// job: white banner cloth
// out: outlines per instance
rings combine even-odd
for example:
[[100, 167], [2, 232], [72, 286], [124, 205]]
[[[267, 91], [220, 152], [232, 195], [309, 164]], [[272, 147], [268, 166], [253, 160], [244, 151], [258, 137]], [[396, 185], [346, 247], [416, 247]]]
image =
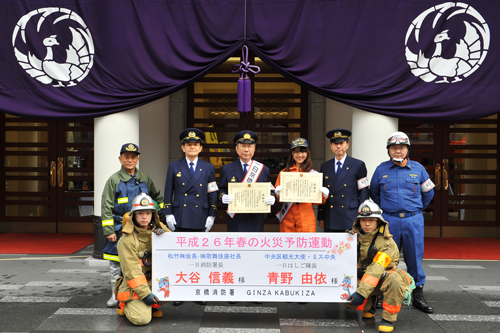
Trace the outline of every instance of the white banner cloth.
[[239, 301], [344, 302], [356, 289], [356, 235], [344, 233], [193, 233], [172, 232], [159, 235], [153, 234], [153, 293], [163, 301]]

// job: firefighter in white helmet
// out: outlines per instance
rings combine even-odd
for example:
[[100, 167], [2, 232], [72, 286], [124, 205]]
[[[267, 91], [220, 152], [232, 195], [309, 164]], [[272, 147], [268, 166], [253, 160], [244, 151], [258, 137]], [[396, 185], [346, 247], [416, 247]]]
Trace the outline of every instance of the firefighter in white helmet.
[[415, 280], [416, 286], [413, 296], [413, 306], [426, 313], [434, 313], [433, 309], [427, 302], [423, 294], [423, 288], [426, 278], [422, 265], [422, 261], [424, 253], [424, 218], [422, 213], [433, 198], [435, 187], [423, 165], [418, 162], [409, 159], [410, 140], [404, 132], [395, 132], [389, 136], [386, 146], [391, 160], [382, 163], [377, 167], [372, 177], [370, 186], [371, 198], [384, 210], [383, 217], [390, 225], [394, 240], [399, 248], [403, 249], [405, 263], [407, 264], [408, 270]]
[[357, 233], [357, 255], [358, 261], [357, 265], [358, 271], [357, 290], [348, 298], [350, 302], [347, 307], [363, 311], [362, 318], [375, 318], [377, 296], [384, 296], [382, 318], [379, 327], [379, 332], [392, 332], [407, 290], [409, 296], [411, 291], [412, 279], [408, 274], [398, 268], [399, 258], [399, 250], [389, 231], [388, 224], [382, 216], [382, 211], [376, 203], [368, 199], [359, 206], [358, 213], [353, 226], [352, 234]]
[[122, 274], [116, 281], [115, 290], [119, 304], [116, 312], [122, 316], [126, 316], [129, 321], [135, 325], [147, 325], [153, 317], [162, 317], [162, 312], [158, 309], [160, 305], [158, 299], [152, 291], [151, 277], [152, 269], [151, 255], [152, 245], [152, 232], [160, 235], [166, 232], [171, 232], [160, 221], [153, 199], [145, 193], [141, 193], [133, 199], [130, 213], [124, 216], [123, 236], [119, 240], [117, 248], [120, 259]]

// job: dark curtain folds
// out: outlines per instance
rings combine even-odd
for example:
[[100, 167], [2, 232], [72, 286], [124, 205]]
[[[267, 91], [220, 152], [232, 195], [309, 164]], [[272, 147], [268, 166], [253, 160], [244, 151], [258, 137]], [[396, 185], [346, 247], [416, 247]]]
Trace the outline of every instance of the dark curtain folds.
[[[100, 116], [133, 108], [166, 96], [199, 79], [220, 65], [245, 43], [267, 64], [283, 75], [317, 93], [351, 106], [389, 116], [430, 121], [454, 121], [481, 118], [498, 112], [500, 103], [500, 71], [498, 43], [500, 39], [500, 1], [474, 0], [461, 2], [422, 0], [228, 0], [45, 0], [0, 0], [0, 107], [3, 112], [26, 117], [68, 119]], [[56, 88], [58, 81], [48, 76], [49, 70], [34, 70], [38, 61], [31, 61], [31, 54], [43, 65], [69, 64], [66, 51], [72, 44], [71, 28], [77, 31], [82, 26], [70, 17], [63, 19], [64, 12], [59, 8], [68, 9], [81, 16], [91, 34], [95, 50], [93, 65], [87, 76], [72, 87], [69, 81]], [[33, 15], [24, 26], [26, 40], [14, 32], [20, 17], [38, 9], [39, 13]], [[472, 73], [464, 71], [464, 57], [472, 66], [479, 61], [469, 61], [478, 54], [483, 57]], [[57, 35], [58, 45], [46, 46], [51, 35]], [[48, 15], [44, 8], [57, 8], [56, 12]], [[20, 66], [22, 55], [26, 56], [26, 63]], [[449, 83], [437, 83], [445, 78]], [[456, 67], [458, 75], [451, 74]], [[418, 28], [411, 24], [418, 21]]]
[[[220, 65], [242, 45], [244, 6], [238, 1], [153, 1], [108, 0], [94, 1], [32, 1], [0, 1], [0, 28], [2, 32], [0, 40], [0, 108], [7, 113], [25, 117], [68, 119], [100, 116], [137, 107], [168, 95], [199, 79]], [[90, 30], [95, 47], [94, 63], [87, 77], [73, 86], [55, 88], [52, 83], [44, 84], [33, 78], [19, 65], [13, 49], [12, 38], [17, 21], [24, 15], [39, 8], [50, 8], [56, 5], [73, 11], [80, 15]], [[52, 47], [55, 61], [63, 63], [67, 60], [64, 50], [71, 42], [71, 35], [63, 35], [72, 26], [76, 28], [81, 26], [69, 19], [51, 24], [64, 13], [56, 12], [46, 18], [39, 33], [36, 28], [41, 14], [34, 16], [26, 26], [27, 43], [23, 43], [19, 33], [15, 45], [23, 54], [34, 53], [41, 61], [48, 51], [43, 42], [46, 37], [55, 34], [60, 44]], [[62, 50], [57, 60], [57, 51], [60, 45]]]
[[[422, 13], [440, 4], [455, 4], [448, 1], [408, 1], [380, 0], [374, 1], [254, 1], [249, 7], [248, 46], [266, 63], [281, 74], [319, 94], [354, 107], [388, 116], [439, 122], [475, 119], [498, 113], [500, 109], [500, 75], [498, 42], [500, 42], [500, 3], [493, 1], [470, 1], [466, 2], [482, 15], [490, 30], [491, 39], [484, 63], [472, 74], [458, 83], [445, 83], [425, 82], [411, 73], [405, 52], [405, 38], [413, 20]], [[436, 48], [434, 36], [446, 29], [451, 40], [443, 42], [443, 58], [455, 59], [456, 45], [465, 34], [463, 21], [478, 22], [471, 16], [466, 14], [456, 15], [450, 20], [437, 20], [434, 29], [432, 24], [439, 10], [430, 13], [421, 25], [419, 43], [415, 43], [412, 33], [408, 43], [414, 53], [424, 52], [424, 57], [431, 58]], [[466, 8], [452, 7], [440, 17]]]

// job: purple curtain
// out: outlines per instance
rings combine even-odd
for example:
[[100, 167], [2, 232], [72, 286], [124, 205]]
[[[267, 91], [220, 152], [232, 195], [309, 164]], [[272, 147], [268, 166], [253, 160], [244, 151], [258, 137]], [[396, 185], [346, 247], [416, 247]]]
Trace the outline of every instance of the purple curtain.
[[0, 0], [0, 107], [3, 112], [26, 117], [68, 119], [99, 116], [133, 108], [171, 94], [209, 73], [245, 44], [275, 70], [312, 91], [354, 107], [389, 116], [430, 121], [454, 121], [481, 118], [498, 112], [500, 103], [499, 47], [500, 37], [500, 2], [493, 0], [447, 1], [413, 0], [249, 0], [116, 0], [58, 0]]

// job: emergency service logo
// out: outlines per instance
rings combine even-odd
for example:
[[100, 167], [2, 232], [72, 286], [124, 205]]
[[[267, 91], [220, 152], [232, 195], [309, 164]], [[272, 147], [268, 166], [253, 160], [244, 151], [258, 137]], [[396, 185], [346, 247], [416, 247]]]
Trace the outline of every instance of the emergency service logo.
[[75, 86], [87, 76], [93, 65], [94, 55], [94, 45], [90, 31], [81, 17], [72, 10], [58, 7], [48, 7], [34, 10], [21, 17], [14, 28], [12, 39], [15, 55], [21, 67], [32, 77], [42, 83], [56, 87], [66, 87]]
[[411, 24], [407, 32], [405, 41], [407, 61], [413, 74], [426, 82], [443, 83], [453, 83], [460, 82], [475, 72], [483, 63], [489, 49], [490, 37], [490, 31], [486, 22], [479, 12], [471, 6], [462, 2], [447, 2], [432, 7], [421, 13]]

